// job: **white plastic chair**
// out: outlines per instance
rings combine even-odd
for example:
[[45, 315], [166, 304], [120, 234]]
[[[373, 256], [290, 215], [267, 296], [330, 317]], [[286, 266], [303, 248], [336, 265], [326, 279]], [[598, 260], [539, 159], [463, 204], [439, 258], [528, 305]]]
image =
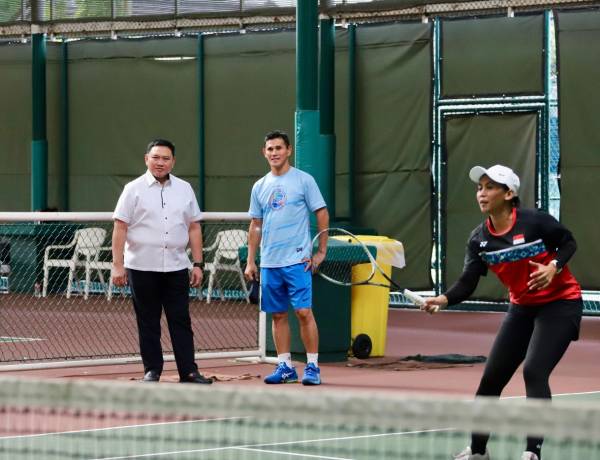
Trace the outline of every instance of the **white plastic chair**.
[[207, 303], [210, 303], [214, 284], [216, 284], [221, 294], [221, 300], [224, 300], [224, 292], [219, 281], [218, 273], [224, 271], [237, 273], [239, 278], [243, 293], [247, 303], [250, 303], [249, 294], [240, 263], [238, 249], [247, 244], [248, 236], [248, 232], [244, 230], [225, 230], [217, 233], [216, 238], [214, 243], [208, 247], [204, 248], [203, 252], [209, 253], [214, 251], [214, 255], [211, 260], [205, 263], [205, 270], [209, 272]]
[[[42, 296], [46, 298], [50, 268], [69, 268], [66, 297], [70, 298], [73, 287], [73, 282], [76, 278], [76, 270], [82, 267], [85, 271], [85, 278], [84, 299], [88, 299], [91, 274], [92, 269], [97, 270], [102, 283], [104, 283], [101, 270], [106, 268], [104, 264], [109, 264], [109, 262], [100, 262], [99, 257], [100, 251], [107, 249], [102, 247], [107, 231], [102, 228], [93, 227], [89, 228], [81, 229], [75, 231], [73, 239], [69, 244], [63, 245], [50, 245], [45, 248], [43, 270], [44, 274]], [[65, 259], [51, 258], [51, 252], [59, 250], [63, 252], [73, 247], [73, 252], [71, 258]], [[109, 286], [109, 296], [111, 291], [112, 286]], [[106, 266], [110, 269], [110, 265]]]
[[92, 260], [88, 260], [86, 264], [86, 289], [85, 296], [86, 300], [89, 292], [89, 279], [91, 270], [96, 270], [101, 283], [104, 287], [105, 283], [102, 271], [109, 271], [107, 291], [106, 293], [108, 302], [111, 300], [113, 291], [112, 268], [112, 260], [101, 260], [100, 255], [104, 252], [110, 252], [112, 256], [112, 247], [100, 247], [95, 256]]

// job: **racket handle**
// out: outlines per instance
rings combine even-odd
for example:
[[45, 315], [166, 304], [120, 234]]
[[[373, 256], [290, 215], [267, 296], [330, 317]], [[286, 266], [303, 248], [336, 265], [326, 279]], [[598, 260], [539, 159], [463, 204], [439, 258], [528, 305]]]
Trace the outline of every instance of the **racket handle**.
[[419, 295], [407, 289], [404, 289], [402, 293], [407, 298], [411, 301], [417, 306], [421, 306], [425, 304], [425, 299]]

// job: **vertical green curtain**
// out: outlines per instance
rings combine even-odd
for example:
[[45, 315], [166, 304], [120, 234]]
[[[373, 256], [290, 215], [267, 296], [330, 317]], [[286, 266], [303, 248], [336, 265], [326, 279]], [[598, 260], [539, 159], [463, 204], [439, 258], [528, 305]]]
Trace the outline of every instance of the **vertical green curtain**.
[[22, 211], [29, 210], [30, 204], [30, 183], [32, 120], [31, 77], [31, 48], [29, 44], [6, 44], [0, 46], [0, 98], [3, 108], [0, 112], [0, 136], [3, 146], [0, 152], [0, 207], [3, 211]]
[[580, 12], [557, 12], [557, 33], [559, 76], [560, 150], [561, 203], [560, 212], [561, 220], [573, 233], [578, 243], [578, 250], [569, 265], [573, 273], [585, 289], [600, 289], [600, 272], [597, 267], [600, 256], [600, 247], [597, 243], [598, 235], [598, 217], [600, 213], [600, 201], [596, 198], [600, 184], [600, 115], [600, 94], [598, 90], [600, 79], [600, 11], [582, 11]]
[[441, 38], [442, 66], [441, 97], [447, 97], [515, 94], [544, 94], [543, 75], [544, 19], [543, 13], [530, 16], [479, 18], [441, 21]]
[[206, 210], [211, 211], [244, 211], [248, 209], [250, 192], [253, 183], [268, 172], [268, 165], [261, 152], [264, 136], [269, 131], [276, 129], [285, 130], [293, 143], [294, 130], [295, 32], [267, 32], [205, 37], [206, 153]]
[[[525, 114], [471, 115], [451, 116], [444, 119], [444, 150], [447, 162], [446, 177], [446, 186], [443, 194], [444, 202], [446, 257], [445, 271], [447, 288], [457, 280], [462, 271], [466, 245], [470, 232], [485, 219], [478, 207], [476, 200], [476, 184], [469, 179], [468, 174], [471, 168], [476, 165], [488, 167], [498, 163], [512, 168], [521, 179], [520, 196], [523, 207], [533, 207], [535, 203], [537, 113], [523, 113]], [[508, 299], [507, 292], [491, 271], [487, 276], [482, 278], [477, 289], [471, 298], [491, 301]]]
[[47, 113], [47, 121], [48, 163], [48, 207], [51, 208], [66, 211], [62, 206], [63, 200], [63, 188], [62, 183], [70, 178], [65, 177], [62, 164], [62, 143], [61, 132], [63, 120], [61, 114], [61, 86], [62, 72], [61, 68], [62, 60], [62, 55], [61, 44], [49, 42], [47, 46], [46, 77], [47, 93], [46, 97]]
[[348, 189], [350, 185], [348, 154], [349, 145], [348, 140], [349, 106], [349, 73], [348, 32], [345, 28], [336, 30], [335, 51], [335, 79], [334, 98], [335, 104], [334, 111], [335, 115], [334, 126], [336, 137], [336, 148], [335, 167], [336, 171], [335, 186], [336, 214], [341, 217], [346, 217], [350, 216]]
[[113, 209], [124, 184], [145, 172], [144, 158], [145, 148], [150, 139], [161, 137], [172, 140], [176, 146], [176, 162], [174, 174], [197, 185], [197, 93], [195, 60], [196, 50], [196, 38], [107, 41], [83, 41], [70, 44], [69, 55], [69, 102], [70, 118], [69, 135], [71, 185], [69, 202], [73, 211], [105, 211]]
[[397, 239], [404, 244], [407, 266], [396, 275], [403, 285], [414, 289], [431, 288], [430, 263], [432, 243], [431, 220], [431, 117], [432, 95], [431, 84], [432, 28], [430, 24], [408, 23], [394, 25], [357, 27], [357, 96], [356, 199], [355, 217], [359, 225], [375, 228], [379, 234]]

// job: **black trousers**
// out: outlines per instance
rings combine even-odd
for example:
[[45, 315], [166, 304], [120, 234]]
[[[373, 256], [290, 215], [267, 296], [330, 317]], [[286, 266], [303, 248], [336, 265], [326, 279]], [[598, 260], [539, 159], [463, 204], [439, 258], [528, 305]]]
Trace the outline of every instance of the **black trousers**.
[[[561, 300], [538, 306], [527, 306], [511, 305], [494, 342], [476, 395], [481, 396], [499, 396], [520, 365], [524, 361], [523, 372], [527, 398], [552, 399], [548, 378], [566, 351], [571, 341], [578, 339], [583, 306], [583, 301], [579, 300]], [[473, 433], [471, 446], [474, 453], [484, 453], [489, 437], [489, 433]], [[526, 450], [538, 453], [541, 448], [543, 438], [528, 437]]]
[[153, 272], [128, 269], [128, 278], [131, 289], [138, 327], [140, 350], [145, 372], [152, 370], [162, 373], [163, 367], [163, 356], [161, 344], [161, 318], [163, 307], [165, 312], [178, 372], [181, 378], [198, 369], [194, 358], [194, 343], [189, 310], [189, 273], [187, 269], [173, 272]]

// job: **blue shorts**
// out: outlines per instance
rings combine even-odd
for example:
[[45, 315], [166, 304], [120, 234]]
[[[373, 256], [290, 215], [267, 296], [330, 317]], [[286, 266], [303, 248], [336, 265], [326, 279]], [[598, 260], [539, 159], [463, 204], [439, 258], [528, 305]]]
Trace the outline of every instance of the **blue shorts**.
[[291, 266], [271, 268], [261, 268], [261, 307], [262, 311], [270, 313], [282, 313], [287, 311], [290, 304], [294, 309], [311, 308], [312, 304], [312, 275], [311, 270], [305, 271], [306, 263], [300, 263]]

